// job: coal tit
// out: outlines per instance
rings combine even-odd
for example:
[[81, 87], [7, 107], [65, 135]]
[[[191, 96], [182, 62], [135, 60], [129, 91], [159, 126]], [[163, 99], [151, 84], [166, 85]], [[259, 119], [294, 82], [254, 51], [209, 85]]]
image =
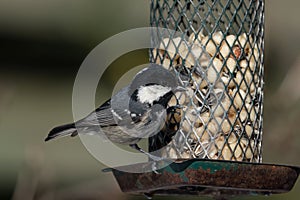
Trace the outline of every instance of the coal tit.
[[[147, 138], [152, 137], [161, 131], [167, 123], [165, 121], [170, 113], [178, 108], [167, 108], [167, 104], [177, 91], [185, 90], [171, 72], [156, 64], [150, 64], [150, 66], [140, 71], [134, 78], [130, 85], [122, 89], [116, 94], [94, 111], [84, 118], [76, 122], [56, 127], [52, 129], [45, 140], [46, 141], [63, 136], [75, 136], [78, 134], [104, 134], [110, 141], [121, 144], [128, 145], [137, 150], [148, 155], [153, 160], [158, 160], [158, 158], [141, 149], [137, 144], [142, 138]], [[169, 138], [176, 133], [174, 132], [168, 135]]]

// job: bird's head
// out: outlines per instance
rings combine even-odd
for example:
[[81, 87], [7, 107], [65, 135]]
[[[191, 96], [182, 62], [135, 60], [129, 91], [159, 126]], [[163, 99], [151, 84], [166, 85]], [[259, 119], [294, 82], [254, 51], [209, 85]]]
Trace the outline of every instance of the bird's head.
[[151, 106], [157, 104], [159, 104], [165, 107], [171, 98], [177, 91], [181, 91], [185, 90], [174, 75], [174, 74], [169, 71], [161, 66], [156, 64], [150, 64], [150, 66], [144, 69], [137, 74], [133, 80], [130, 86], [130, 92], [133, 99], [137, 102]]

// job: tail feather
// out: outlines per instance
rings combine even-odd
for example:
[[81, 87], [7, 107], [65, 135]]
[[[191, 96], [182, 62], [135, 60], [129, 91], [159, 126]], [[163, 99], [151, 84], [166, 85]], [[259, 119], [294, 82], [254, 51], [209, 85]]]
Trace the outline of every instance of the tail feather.
[[71, 136], [72, 137], [76, 136], [78, 134], [74, 123], [69, 124], [63, 125], [62, 125], [54, 128], [50, 131], [48, 135], [45, 139], [45, 141], [48, 141], [57, 137]]

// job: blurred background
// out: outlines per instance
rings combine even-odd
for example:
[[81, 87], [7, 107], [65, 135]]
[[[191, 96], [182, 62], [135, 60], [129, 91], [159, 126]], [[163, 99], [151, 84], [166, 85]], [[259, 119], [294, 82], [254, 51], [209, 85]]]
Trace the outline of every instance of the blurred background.
[[[111, 174], [105, 174], [101, 172], [104, 166], [93, 158], [86, 150], [78, 138], [67, 138], [44, 144], [44, 139], [49, 130], [54, 126], [72, 120], [72, 89], [77, 70], [84, 59], [91, 50], [102, 41], [111, 36], [125, 30], [149, 25], [149, 0], [45, 0], [41, 1], [31, 0], [0, 0], [0, 162], [0, 199], [41, 199], [45, 200], [60, 199], [144, 199], [144, 197], [128, 196], [121, 193], [116, 182]], [[266, 27], [265, 76], [264, 147], [263, 162], [270, 163], [300, 165], [300, 77], [300, 41], [299, 10], [300, 2], [296, 0], [266, 0]], [[124, 55], [114, 62], [106, 72], [99, 86], [96, 101], [100, 103], [109, 98], [112, 86], [122, 74], [132, 67], [147, 62], [147, 51], [142, 50]], [[295, 200], [299, 198], [300, 192], [300, 186], [299, 182], [290, 193], [268, 197], [246, 197], [241, 199], [284, 199]], [[167, 196], [156, 199], [169, 199]]]

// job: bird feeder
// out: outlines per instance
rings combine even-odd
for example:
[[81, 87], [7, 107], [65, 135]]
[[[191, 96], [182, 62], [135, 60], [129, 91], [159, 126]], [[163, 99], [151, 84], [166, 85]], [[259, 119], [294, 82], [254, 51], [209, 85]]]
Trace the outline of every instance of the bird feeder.
[[[152, 38], [154, 43], [159, 43], [159, 49], [153, 49], [151, 53], [151, 61], [162, 65], [166, 68], [177, 72], [178, 77], [188, 90], [188, 92], [177, 94], [177, 98], [184, 107], [181, 113], [181, 126], [171, 143], [160, 151], [160, 156], [168, 158], [182, 158], [186, 159], [197, 158], [220, 160], [243, 161], [255, 163], [262, 163], [263, 93], [263, 81], [264, 67], [263, 63], [264, 51], [264, 0], [204, 0], [196, 1], [152, 0], [151, 5], [151, 25], [176, 31], [176, 34], [156, 31]], [[157, 151], [156, 142], [150, 141], [150, 151]]]
[[[112, 169], [123, 191], [131, 193], [158, 194], [177, 194], [206, 195], [221, 198], [228, 196], [243, 194], [268, 194], [286, 192], [290, 190], [297, 179], [300, 168], [278, 165], [262, 164], [263, 107], [264, 69], [264, 0], [151, 0], [151, 27], [163, 28], [153, 32], [151, 40], [153, 45], [157, 47], [150, 50], [150, 61], [161, 65], [168, 70], [175, 72], [179, 81], [186, 87], [186, 92], [176, 93], [176, 98], [174, 102], [179, 103], [183, 106], [178, 117], [172, 120], [179, 120], [180, 125], [176, 133], [163, 147], [157, 137], [149, 138], [149, 152], [154, 152], [158, 156], [175, 161], [161, 170], [161, 174], [148, 173], [140, 174], [131, 174], [122, 171], [122, 167], [117, 169]], [[149, 164], [139, 164], [130, 167], [145, 167]]]

